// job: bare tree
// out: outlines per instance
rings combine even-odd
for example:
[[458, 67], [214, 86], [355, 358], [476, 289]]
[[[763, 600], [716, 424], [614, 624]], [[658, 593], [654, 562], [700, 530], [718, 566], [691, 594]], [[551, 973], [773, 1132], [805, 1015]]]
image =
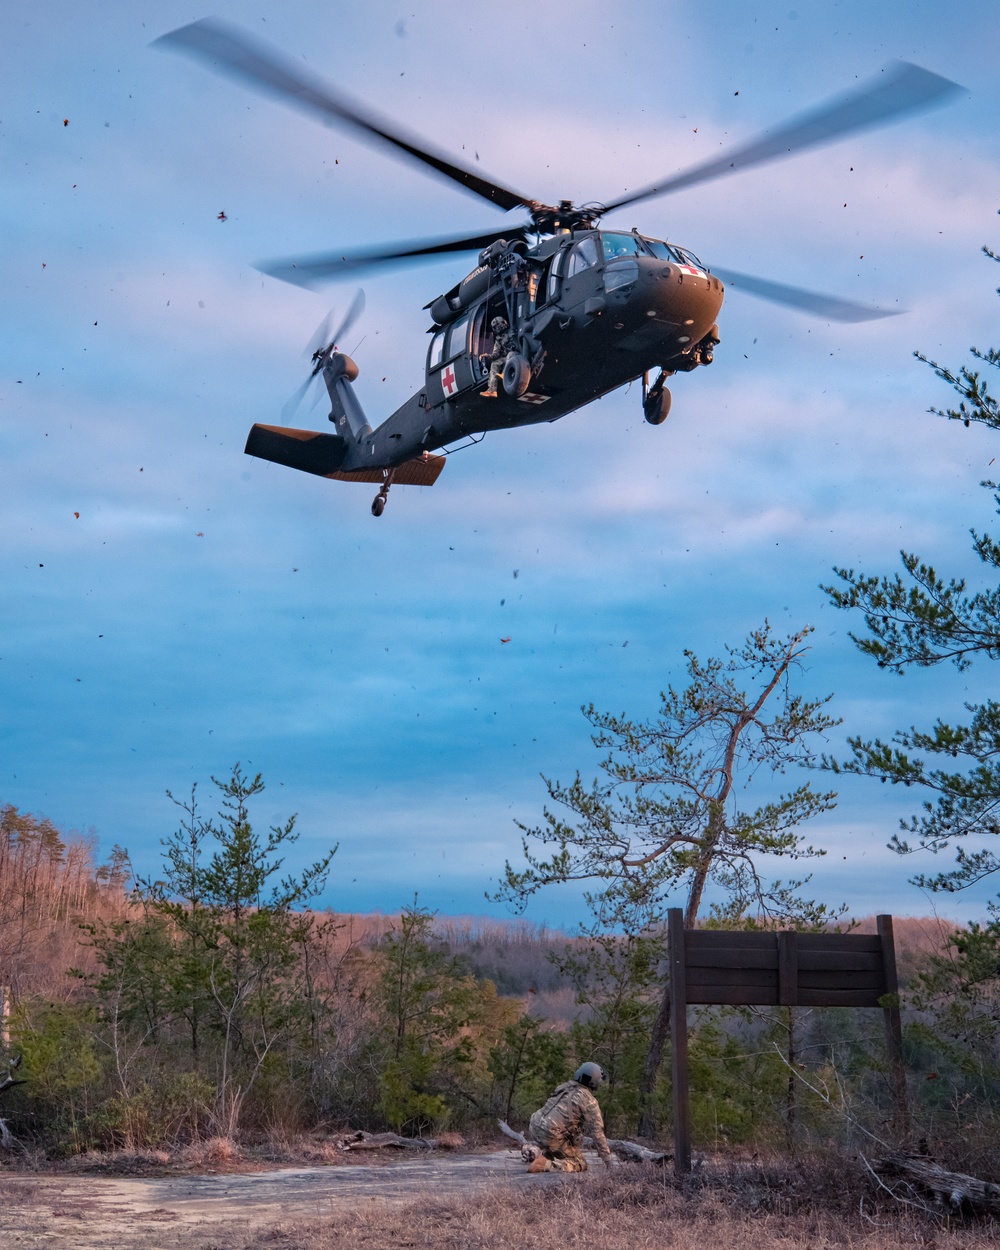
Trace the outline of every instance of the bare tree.
[[[521, 825], [526, 869], [516, 869], [509, 864], [498, 896], [519, 906], [545, 885], [573, 881], [594, 881], [598, 888], [586, 896], [600, 923], [636, 932], [661, 926], [666, 906], [679, 892], [685, 896], [685, 926], [693, 928], [700, 915], [706, 889], [713, 884], [722, 900], [712, 907], [721, 919], [734, 919], [752, 912], [764, 920], [811, 926], [831, 917], [825, 905], [799, 896], [809, 879], [767, 881], [762, 875], [765, 861], [775, 858], [797, 861], [825, 854], [803, 840], [798, 828], [810, 818], [835, 806], [835, 793], [816, 793], [807, 783], [745, 811], [738, 796], [762, 771], [767, 780], [794, 765], [811, 764], [815, 755], [807, 740], [840, 723], [824, 711], [831, 696], [812, 700], [792, 692], [791, 675], [802, 666], [809, 628], [777, 639], [766, 622], [738, 648], [727, 648], [726, 658], [703, 661], [685, 651], [688, 686], [661, 693], [658, 716], [642, 722], [585, 708], [596, 748], [606, 753], [599, 766], [603, 777], [586, 786], [579, 772], [569, 786], [545, 778], [551, 804], [539, 826]], [[652, 1129], [651, 1100], [669, 1027], [669, 994], [665, 990], [652, 1032], [642, 1084], [641, 1132]], [[532, 844], [541, 844], [551, 855], [533, 854]], [[568, 822], [557, 809], [571, 812]]]

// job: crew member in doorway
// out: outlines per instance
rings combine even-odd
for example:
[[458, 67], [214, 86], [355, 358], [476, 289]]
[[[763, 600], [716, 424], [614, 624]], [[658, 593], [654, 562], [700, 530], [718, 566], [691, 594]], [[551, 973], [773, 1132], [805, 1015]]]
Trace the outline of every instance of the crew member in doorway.
[[488, 381], [486, 389], [481, 393], [483, 397], [497, 397], [497, 384], [502, 375], [507, 358], [514, 348], [513, 337], [510, 333], [508, 322], [503, 316], [497, 316], [492, 319], [491, 326], [494, 337], [494, 344], [490, 359], [490, 368]]

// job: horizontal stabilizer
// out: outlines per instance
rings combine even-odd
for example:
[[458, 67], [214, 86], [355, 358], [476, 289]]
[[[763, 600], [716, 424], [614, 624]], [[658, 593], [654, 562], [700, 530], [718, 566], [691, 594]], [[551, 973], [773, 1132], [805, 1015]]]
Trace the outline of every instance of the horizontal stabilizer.
[[[391, 470], [381, 467], [344, 471], [339, 470], [348, 455], [348, 443], [343, 437], [314, 431], [259, 424], [253, 424], [245, 448], [246, 454], [303, 471], [341, 481], [353, 481], [383, 484]], [[392, 484], [429, 486], [434, 483], [444, 467], [445, 457], [424, 453], [397, 466], [392, 471]]]
[[246, 454], [324, 477], [339, 477], [337, 470], [346, 458], [348, 448], [345, 439], [337, 435], [285, 427], [253, 424], [245, 448]]
[[[404, 462], [393, 469], [392, 485], [406, 485], [429, 486], [436, 481], [445, 464], [446, 457], [423, 453], [422, 457], [417, 457]], [[379, 468], [351, 471], [339, 471], [327, 475], [336, 480], [381, 484], [385, 481], [389, 471]]]

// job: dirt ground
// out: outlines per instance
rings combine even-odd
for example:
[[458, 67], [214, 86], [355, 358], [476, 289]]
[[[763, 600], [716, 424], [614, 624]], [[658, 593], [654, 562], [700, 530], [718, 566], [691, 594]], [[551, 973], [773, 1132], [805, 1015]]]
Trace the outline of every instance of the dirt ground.
[[0, 1173], [0, 1246], [32, 1250], [201, 1250], [222, 1235], [246, 1234], [291, 1217], [307, 1219], [336, 1215], [338, 1211], [363, 1209], [367, 1203], [403, 1204], [431, 1194], [441, 1197], [469, 1194], [484, 1187], [537, 1185], [560, 1179], [552, 1176], [528, 1176], [518, 1150], [486, 1154], [426, 1156], [380, 1159], [378, 1163], [286, 1168], [237, 1174], [112, 1178], [81, 1174], [48, 1176]]
[[592, 1168], [586, 1175], [528, 1174], [517, 1150], [349, 1159], [320, 1166], [291, 1166], [251, 1172], [244, 1162], [212, 1174], [103, 1175], [71, 1170], [56, 1174], [0, 1171], [0, 1250], [399, 1250], [435, 1246], [443, 1250], [510, 1250], [513, 1245], [539, 1250], [821, 1250], [977, 1250], [1000, 1245], [1000, 1224], [934, 1211], [909, 1190], [899, 1203], [883, 1188], [866, 1192], [859, 1167], [807, 1169], [791, 1167], [716, 1168], [712, 1184], [676, 1187], [666, 1172], [625, 1164]]

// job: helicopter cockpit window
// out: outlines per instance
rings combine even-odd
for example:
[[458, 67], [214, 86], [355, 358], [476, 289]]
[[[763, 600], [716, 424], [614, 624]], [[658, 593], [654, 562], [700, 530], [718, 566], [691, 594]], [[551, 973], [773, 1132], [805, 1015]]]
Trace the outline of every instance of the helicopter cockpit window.
[[665, 242], [654, 239], [644, 238], [644, 242], [646, 246], [652, 253], [657, 258], [677, 263], [680, 259], [676, 250], [670, 245]]
[[688, 265], [703, 270], [707, 268], [691, 251], [656, 239], [643, 238], [643, 242], [656, 257], [676, 263]]
[[681, 247], [674, 248], [682, 262], [693, 267], [704, 270], [706, 267], [695, 254]]
[[448, 344], [446, 356], [450, 359], [465, 351], [467, 347], [469, 320], [467, 316], [461, 319], [452, 326], [448, 333]]
[[588, 235], [574, 246], [571, 253], [567, 273], [569, 278], [597, 264], [598, 260], [596, 241], [593, 236]]
[[550, 301], [556, 299], [561, 271], [569, 249], [563, 248], [553, 256], [548, 276], [547, 293], [547, 299]]
[[631, 233], [618, 233], [602, 232], [602, 239], [604, 259], [608, 260], [620, 257], [632, 257], [646, 254], [639, 236]]
[[428, 368], [433, 369], [441, 363], [445, 335], [442, 330], [434, 335], [430, 345], [428, 361]]

